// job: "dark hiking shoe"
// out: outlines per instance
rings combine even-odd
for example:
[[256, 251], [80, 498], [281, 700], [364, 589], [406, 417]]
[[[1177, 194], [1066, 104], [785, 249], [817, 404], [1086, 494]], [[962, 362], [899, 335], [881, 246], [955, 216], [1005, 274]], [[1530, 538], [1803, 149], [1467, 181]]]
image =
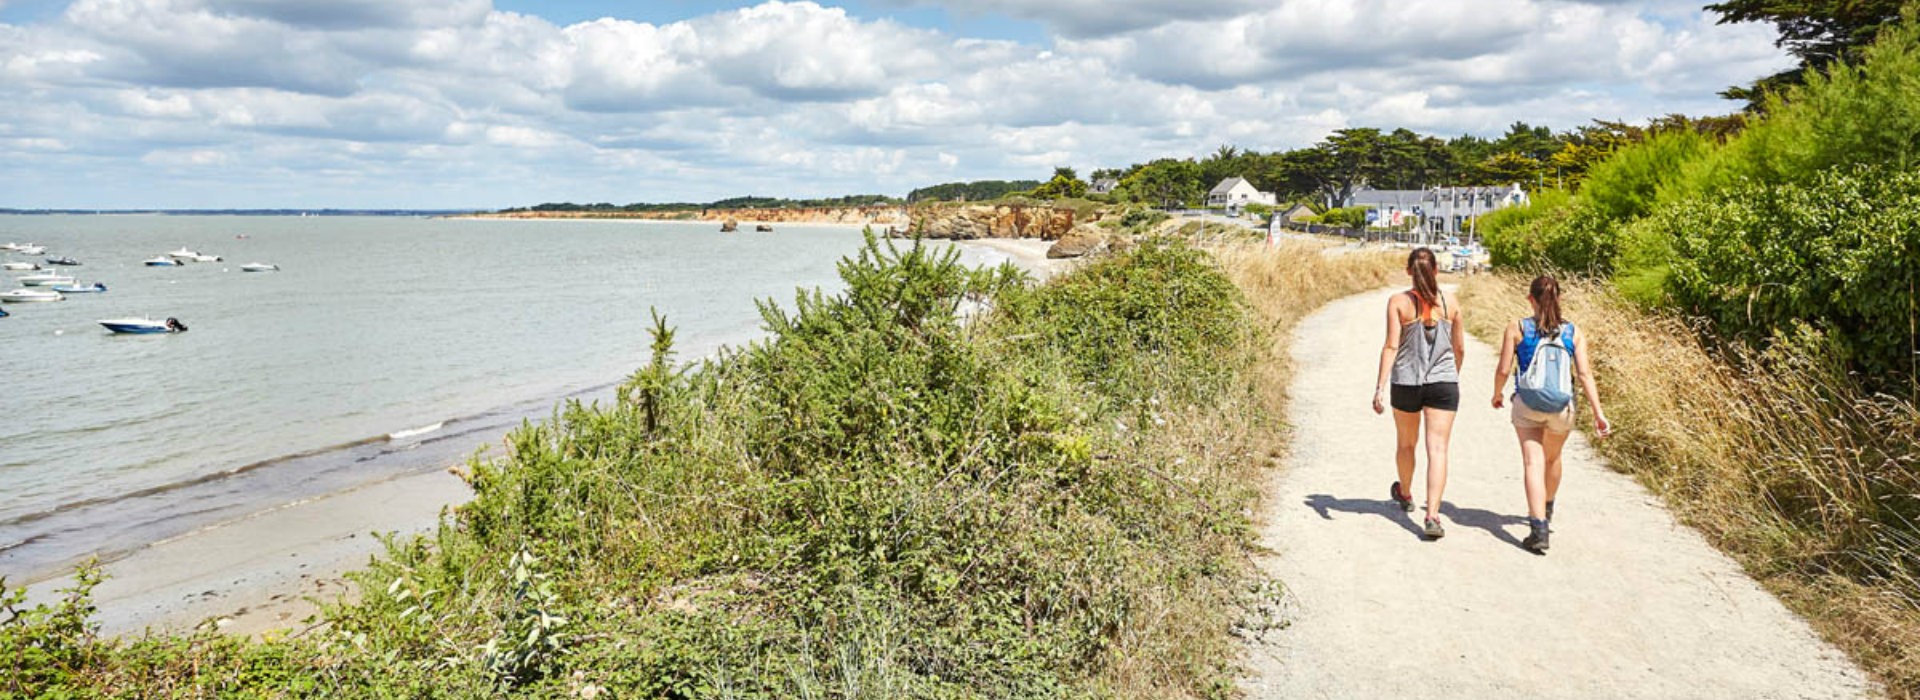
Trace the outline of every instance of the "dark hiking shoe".
[[1550, 533], [1547, 521], [1539, 520], [1530, 520], [1531, 532], [1522, 542], [1522, 547], [1537, 554], [1545, 554], [1549, 548], [1549, 539]]
[[1440, 520], [1436, 517], [1427, 517], [1424, 523], [1424, 535], [1430, 540], [1437, 540], [1445, 536], [1445, 531]]
[[1394, 481], [1390, 489], [1390, 498], [1395, 502], [1406, 512], [1411, 513], [1416, 509], [1410, 494], [1404, 493], [1400, 482]]

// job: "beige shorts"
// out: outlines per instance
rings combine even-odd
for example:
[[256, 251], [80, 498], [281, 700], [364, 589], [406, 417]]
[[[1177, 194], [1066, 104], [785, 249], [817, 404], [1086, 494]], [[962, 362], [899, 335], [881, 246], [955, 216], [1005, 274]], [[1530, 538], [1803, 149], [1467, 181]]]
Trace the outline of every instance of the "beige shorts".
[[1561, 412], [1551, 413], [1536, 411], [1513, 395], [1508, 398], [1511, 408], [1511, 423], [1518, 428], [1542, 428], [1551, 433], [1562, 434], [1572, 432], [1574, 425], [1574, 406], [1571, 402]]

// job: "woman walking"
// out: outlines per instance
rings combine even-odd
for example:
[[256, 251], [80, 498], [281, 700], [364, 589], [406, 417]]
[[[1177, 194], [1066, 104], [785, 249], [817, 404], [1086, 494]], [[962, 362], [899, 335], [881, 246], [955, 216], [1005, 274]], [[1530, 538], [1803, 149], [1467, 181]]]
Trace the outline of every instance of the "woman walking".
[[1447, 476], [1449, 440], [1459, 402], [1458, 380], [1465, 342], [1458, 304], [1438, 287], [1436, 255], [1428, 248], [1418, 248], [1410, 254], [1406, 268], [1414, 287], [1405, 293], [1395, 295], [1388, 301], [1386, 335], [1381, 355], [1373, 410], [1383, 414], [1389, 401], [1393, 410], [1397, 436], [1396, 464], [1399, 478], [1391, 485], [1390, 496], [1406, 513], [1415, 511], [1410, 487], [1415, 469], [1415, 452], [1424, 424], [1427, 470], [1425, 537], [1438, 540], [1446, 534], [1439, 518]]
[[1534, 315], [1511, 322], [1504, 335], [1499, 364], [1496, 369], [1492, 404], [1495, 409], [1503, 408], [1507, 380], [1517, 367], [1519, 373], [1512, 398], [1511, 419], [1522, 451], [1524, 487], [1528, 504], [1530, 533], [1521, 546], [1541, 555], [1549, 549], [1549, 534], [1555, 499], [1562, 480], [1562, 451], [1575, 422], [1573, 382], [1576, 375], [1593, 412], [1596, 436], [1605, 438], [1610, 432], [1591, 369], [1591, 354], [1587, 337], [1561, 315], [1559, 284], [1554, 277], [1543, 275], [1533, 281], [1528, 292]]

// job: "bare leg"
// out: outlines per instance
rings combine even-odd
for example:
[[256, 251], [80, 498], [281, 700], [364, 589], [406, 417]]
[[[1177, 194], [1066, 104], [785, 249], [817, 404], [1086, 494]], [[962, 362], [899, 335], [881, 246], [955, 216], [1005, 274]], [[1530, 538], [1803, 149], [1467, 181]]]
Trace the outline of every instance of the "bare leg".
[[1529, 517], [1536, 520], [1545, 520], [1545, 504], [1548, 499], [1548, 490], [1546, 482], [1546, 459], [1543, 444], [1544, 428], [1524, 428], [1516, 427], [1515, 431], [1520, 443], [1523, 460], [1523, 480]]
[[1421, 414], [1399, 411], [1393, 410], [1397, 436], [1396, 464], [1403, 495], [1411, 498], [1411, 484], [1415, 469], [1415, 452], [1420, 432]]
[[1429, 408], [1424, 411], [1426, 419], [1425, 441], [1428, 460], [1427, 479], [1427, 497], [1428, 517], [1438, 517], [1446, 484], [1448, 472], [1448, 456], [1451, 432], [1456, 414], [1452, 411]]
[[1563, 476], [1562, 451], [1571, 433], [1559, 433], [1545, 432], [1541, 440], [1544, 454], [1545, 468], [1545, 501], [1554, 501]]

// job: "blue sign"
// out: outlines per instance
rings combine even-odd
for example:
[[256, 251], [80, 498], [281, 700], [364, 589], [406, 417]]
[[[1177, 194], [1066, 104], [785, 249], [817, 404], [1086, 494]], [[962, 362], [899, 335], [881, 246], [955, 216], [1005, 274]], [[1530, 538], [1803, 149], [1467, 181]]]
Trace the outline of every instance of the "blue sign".
[[1365, 220], [1369, 225], [1373, 225], [1377, 223], [1379, 219], [1379, 211], [1375, 209], [1370, 209], [1365, 212]]

